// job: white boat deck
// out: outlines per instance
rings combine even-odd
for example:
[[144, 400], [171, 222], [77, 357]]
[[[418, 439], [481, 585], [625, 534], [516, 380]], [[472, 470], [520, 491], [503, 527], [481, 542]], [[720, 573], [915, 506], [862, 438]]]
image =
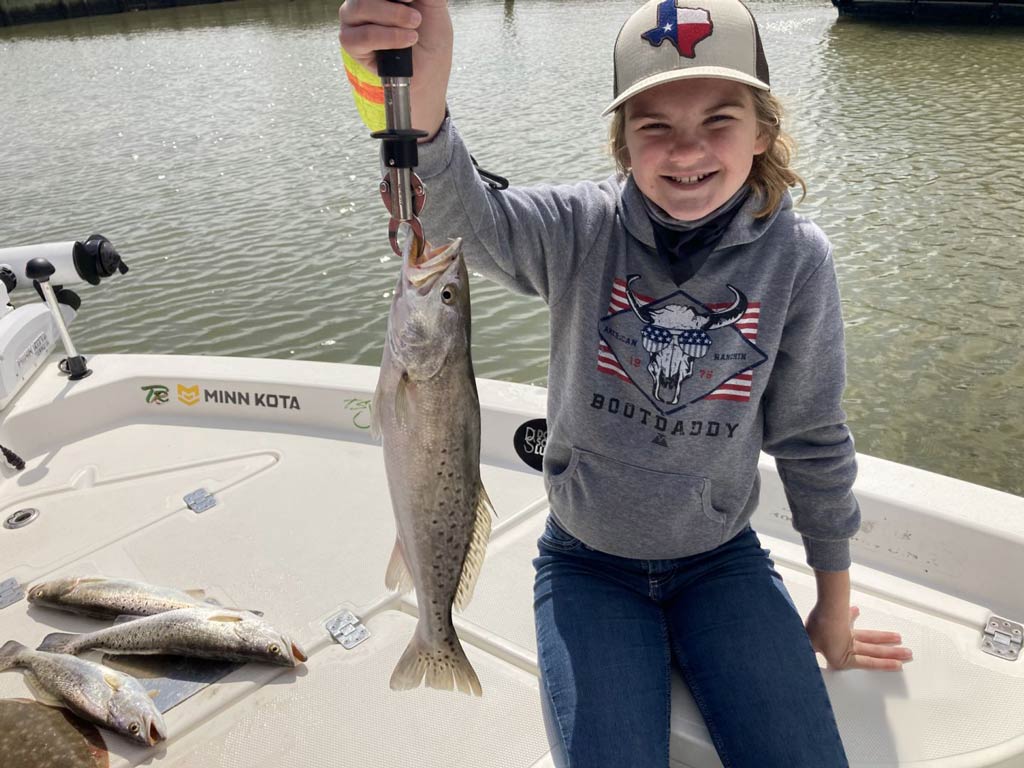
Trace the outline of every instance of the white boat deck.
[[[482, 380], [484, 482], [499, 514], [475, 597], [456, 623], [484, 690], [482, 699], [427, 689], [392, 693], [387, 681], [415, 626], [416, 599], [389, 594], [382, 581], [395, 536], [381, 453], [368, 435], [368, 408], [377, 376], [374, 368], [286, 361], [144, 356], [96, 356], [89, 361], [93, 376], [70, 384], [49, 364], [2, 416], [0, 441], [29, 462], [23, 473], [5, 469], [0, 484], [0, 521], [21, 508], [38, 508], [39, 519], [18, 531], [0, 528], [0, 582], [12, 577], [22, 584], [71, 573], [99, 573], [183, 588], [205, 588], [224, 604], [264, 610], [267, 619], [298, 641], [311, 656], [297, 671], [249, 664], [165, 713], [170, 739], [150, 750], [104, 731], [114, 766], [149, 764], [196, 768], [323, 766], [550, 766], [539, 706], [532, 614], [532, 559], [547, 509], [541, 475], [523, 464], [511, 447], [517, 426], [544, 413], [544, 390]], [[1023, 620], [1024, 499], [863, 456], [858, 491], [865, 523], [854, 545], [854, 601], [863, 611], [858, 626], [899, 630], [916, 657], [901, 673], [824, 672], [847, 749], [854, 766], [1024, 766], [1024, 660], [1006, 661], [981, 652], [982, 629], [990, 614]], [[762, 505], [754, 521], [802, 613], [814, 603], [814, 583], [791, 525], [772, 462], [764, 461]], [[33, 647], [51, 631], [83, 631], [103, 623], [28, 605], [24, 600], [0, 611], [0, 643], [12, 638]], [[673, 766], [719, 766], [693, 702], [677, 678], [673, 704]], [[333, 642], [323, 625], [343, 608], [360, 616], [372, 636], [350, 651]], [[20, 674], [0, 673], [0, 698], [32, 697]], [[182, 497], [200, 487], [214, 494], [218, 505], [200, 515], [188, 509]], [[152, 386], [167, 387], [166, 402], [146, 401]]]

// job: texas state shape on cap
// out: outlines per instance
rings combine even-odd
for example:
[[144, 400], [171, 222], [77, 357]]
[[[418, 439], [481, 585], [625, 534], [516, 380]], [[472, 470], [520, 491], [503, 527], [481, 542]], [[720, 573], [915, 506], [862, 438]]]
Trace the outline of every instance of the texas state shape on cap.
[[695, 47], [697, 43], [711, 36], [713, 29], [713, 25], [709, 11], [702, 8], [677, 8], [674, 0], [664, 0], [658, 6], [658, 17], [657, 26], [640, 35], [654, 46], [660, 46], [666, 39], [673, 43], [681, 56], [688, 58], [696, 58]]

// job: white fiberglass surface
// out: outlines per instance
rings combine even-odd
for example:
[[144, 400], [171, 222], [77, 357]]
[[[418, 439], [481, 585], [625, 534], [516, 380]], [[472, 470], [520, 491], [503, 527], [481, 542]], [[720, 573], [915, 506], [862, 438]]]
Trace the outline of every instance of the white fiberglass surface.
[[[534, 765], [545, 753], [537, 693], [531, 564], [547, 510], [542, 479], [510, 453], [510, 435], [544, 405], [535, 391], [497, 383], [481, 384], [486, 406], [484, 483], [499, 515], [473, 601], [456, 622], [486, 691], [483, 700], [435, 691], [391, 692], [386, 681], [414, 626], [415, 596], [394, 596], [382, 584], [395, 534], [380, 448], [368, 439], [357, 414], [336, 408], [337, 423], [314, 425], [315, 408], [328, 408], [330, 376], [305, 366], [303, 376], [317, 375], [315, 398], [274, 364], [275, 375], [301, 401], [303, 422], [216, 419], [205, 422], [185, 402], [173, 403], [154, 420], [152, 406], [140, 399], [133, 412], [63, 441], [50, 424], [32, 425], [33, 412], [20, 411], [16, 434], [42, 443], [22, 475], [5, 474], [0, 489], [0, 510], [32, 504], [41, 517], [22, 531], [0, 530], [0, 583], [11, 576], [23, 584], [76, 571], [121, 576], [184, 588], [204, 588], [224, 604], [258, 609], [307, 649], [311, 661], [297, 672], [249, 665], [167, 713], [170, 740], [154, 753], [105, 734], [118, 766], [153, 760], [181, 766], [308, 765], [348, 760], [363, 765]], [[953, 566], [976, 561], [994, 535], [987, 514], [1011, 515], [1022, 500], [965, 485], [910, 470], [865, 459], [860, 484], [865, 526], [854, 545], [875, 558], [853, 566], [854, 601], [863, 611], [858, 626], [898, 630], [916, 657], [901, 673], [824, 672], [853, 765], [986, 766], [1024, 752], [1024, 710], [1004, 705], [995, 717], [985, 702], [1014, 702], [1024, 687], [1024, 661], [1009, 663], [981, 653], [981, 628], [987, 615], [986, 584], [1002, 607], [1020, 605], [997, 568], [976, 569], [951, 582]], [[784, 498], [770, 466], [763, 464], [762, 541], [771, 551], [801, 614], [814, 602], [814, 582], [788, 521]], [[719, 765], [692, 700], [677, 678], [673, 698], [673, 759], [680, 765], [702, 768]], [[31, 607], [22, 602], [0, 611], [0, 637], [35, 645], [50, 631], [85, 631], [97, 621]], [[331, 642], [323, 623], [344, 607], [365, 618], [372, 637], [350, 653]], [[200, 514], [186, 508], [184, 496], [201, 486], [215, 495], [216, 507]], [[20, 675], [0, 674], [0, 697], [32, 697]], [[192, 378], [227, 379], [228, 364], [223, 360], [195, 365]], [[120, 390], [129, 394], [153, 377], [135, 375], [128, 359], [107, 361], [134, 380]], [[345, 391], [365, 398], [373, 376], [354, 368], [360, 380]], [[110, 401], [99, 378], [85, 391], [93, 404]], [[1020, 545], [1012, 530], [997, 540], [1004, 555]], [[162, 362], [161, 380], [176, 381], [173, 366]], [[64, 414], [76, 408], [71, 396], [60, 403]], [[937, 540], [935, 530], [960, 531]]]

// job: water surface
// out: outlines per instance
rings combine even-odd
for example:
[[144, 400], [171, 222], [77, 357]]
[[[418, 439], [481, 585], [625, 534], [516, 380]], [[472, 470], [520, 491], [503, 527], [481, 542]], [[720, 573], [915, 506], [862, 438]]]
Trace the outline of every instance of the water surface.
[[[396, 265], [386, 241], [386, 214], [377, 195], [377, 148], [354, 111], [337, 51], [336, 3], [245, 1], [0, 29], [2, 242], [14, 244], [83, 238], [98, 231], [113, 240], [133, 269], [128, 275], [82, 291], [84, 307], [72, 330], [82, 351], [241, 355], [377, 364]], [[787, 104], [809, 193], [800, 210], [817, 220], [834, 242], [847, 325], [849, 418], [860, 451], [1022, 494], [1024, 371], [1019, 308], [1024, 300], [1024, 147], [1021, 31], [894, 25], [839, 20], [828, 2], [750, 2], [760, 21], [775, 90]], [[607, 123], [599, 116], [611, 93], [611, 45], [633, 0], [455, 0], [456, 66], [449, 91], [451, 110], [479, 162], [519, 183], [604, 178], [613, 169], [604, 149]], [[544, 384], [549, 330], [544, 305], [478, 280], [474, 285], [474, 358], [480, 376]]]

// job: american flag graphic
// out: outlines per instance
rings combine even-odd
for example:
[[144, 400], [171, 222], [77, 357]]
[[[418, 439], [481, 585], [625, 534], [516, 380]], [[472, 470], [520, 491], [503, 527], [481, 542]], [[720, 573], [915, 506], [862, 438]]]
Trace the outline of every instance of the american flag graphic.
[[[733, 377], [711, 392], [705, 399], [749, 402], [752, 388], [753, 372], [748, 370]], [[597, 370], [603, 373], [615, 376], [626, 382], [632, 383], [630, 378], [623, 369], [612, 351], [603, 339], [599, 340]], [[756, 342], [760, 310], [760, 302], [750, 302], [744, 314], [734, 326], [750, 343]], [[613, 282], [608, 314], [613, 314], [630, 308], [626, 293], [626, 280], [616, 277]], [[719, 311], [732, 306], [730, 302], [705, 304], [710, 311]], [[654, 300], [650, 297], [634, 292], [640, 305], [645, 305]]]

